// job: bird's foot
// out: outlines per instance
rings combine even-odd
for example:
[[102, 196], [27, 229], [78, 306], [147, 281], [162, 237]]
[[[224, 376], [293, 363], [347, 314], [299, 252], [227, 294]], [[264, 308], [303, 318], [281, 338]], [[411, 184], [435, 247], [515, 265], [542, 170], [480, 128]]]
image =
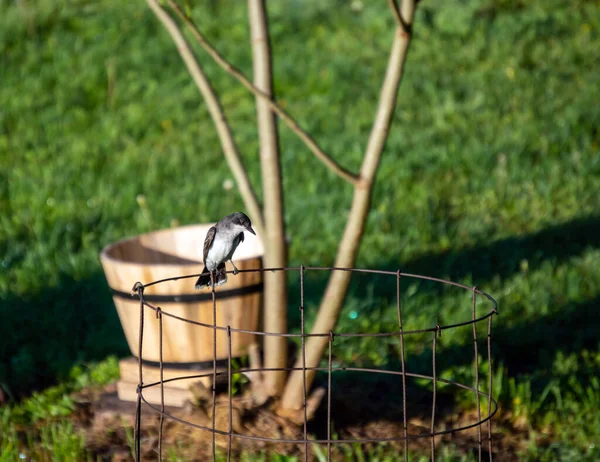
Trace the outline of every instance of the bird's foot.
[[234, 269], [233, 272], [234, 275], [237, 275], [239, 272], [238, 268], [237, 268], [233, 262], [232, 260], [231, 262]]

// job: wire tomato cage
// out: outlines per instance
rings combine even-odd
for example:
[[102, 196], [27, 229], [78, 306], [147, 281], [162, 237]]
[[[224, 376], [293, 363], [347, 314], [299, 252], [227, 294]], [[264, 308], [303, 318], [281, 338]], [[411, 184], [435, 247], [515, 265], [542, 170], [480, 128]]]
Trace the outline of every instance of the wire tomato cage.
[[[232, 438], [270, 443], [286, 443], [304, 446], [303, 459], [308, 462], [309, 445], [327, 445], [327, 461], [332, 458], [332, 445], [400, 442], [404, 443], [403, 458], [408, 461], [408, 440], [431, 439], [430, 459], [435, 460], [436, 452], [435, 441], [436, 437], [477, 428], [477, 445], [478, 461], [484, 457], [484, 432], [486, 433], [487, 459], [492, 461], [492, 418], [498, 410], [498, 403], [492, 396], [493, 381], [491, 348], [493, 315], [498, 313], [498, 305], [494, 298], [478, 288], [438, 278], [394, 271], [352, 268], [298, 266], [300, 267], [244, 269], [238, 272], [298, 272], [300, 276], [300, 333], [281, 333], [247, 330], [217, 325], [217, 297], [213, 285], [212, 290], [213, 324], [208, 324], [178, 316], [148, 302], [143, 295], [147, 287], [179, 279], [196, 278], [198, 274], [171, 277], [144, 284], [136, 282], [132, 290], [132, 296], [138, 296], [140, 303], [140, 320], [138, 354], [138, 385], [134, 435], [135, 443], [135, 461], [141, 461], [141, 407], [143, 402], [160, 416], [158, 434], [158, 457], [162, 462], [163, 428], [165, 418], [212, 434], [212, 447], [213, 461], [217, 461], [215, 437], [219, 435], [227, 438], [227, 462], [232, 458]], [[343, 332], [305, 333], [305, 287], [304, 280], [306, 271], [339, 271], [383, 275], [395, 279], [398, 330], [393, 332], [353, 333]], [[332, 439], [331, 432], [332, 372], [340, 370], [399, 376], [402, 382], [403, 434], [386, 437], [372, 438]], [[277, 438], [238, 433], [233, 430], [232, 417], [232, 375], [268, 371], [301, 371], [303, 375], [303, 439]], [[457, 287], [472, 293], [471, 318], [457, 323], [414, 330], [404, 330], [403, 325], [401, 295], [401, 281], [406, 278], [429, 281], [444, 285]], [[164, 379], [163, 347], [163, 320], [165, 316], [186, 323], [213, 330], [213, 347], [212, 372]], [[272, 336], [301, 339], [301, 367], [269, 368], [242, 368], [232, 372], [232, 345], [231, 338], [234, 333], [249, 334], [263, 337]], [[398, 337], [400, 345], [400, 371], [357, 367], [334, 366], [332, 359], [332, 345], [336, 337]], [[165, 411], [164, 394], [164, 384], [179, 380], [199, 379], [204, 377], [212, 377], [212, 423], [210, 427], [197, 424], [175, 416]], [[472, 325], [475, 382], [474, 387], [438, 376], [436, 368], [437, 339], [443, 331]], [[474, 393], [477, 407], [476, 411], [477, 421], [463, 426], [436, 430], [436, 413], [437, 383], [444, 383]], [[306, 371], [319, 371], [327, 373], [327, 439], [309, 439], [307, 432], [307, 390]], [[432, 381], [432, 406], [430, 431], [416, 434], [408, 433], [407, 417], [406, 382], [407, 377]], [[152, 311], [158, 320], [159, 358], [160, 381], [144, 384], [142, 371], [144, 319], [146, 309]], [[406, 371], [405, 336], [430, 333], [432, 337], [432, 375], [417, 374]], [[216, 383], [219, 375], [226, 375], [228, 387], [228, 431], [218, 430], [215, 425]], [[311, 337], [326, 338], [328, 342], [327, 367], [306, 367], [306, 339]], [[480, 354], [478, 350], [477, 324], [487, 324], [487, 361], [488, 365], [487, 392], [480, 390]], [[227, 371], [217, 371], [217, 330], [226, 333], [228, 346]], [[160, 386], [161, 407], [151, 404], [144, 396], [144, 390]], [[476, 317], [477, 296], [491, 302], [491, 308], [483, 315]], [[482, 416], [481, 397], [487, 400], [486, 416]]]

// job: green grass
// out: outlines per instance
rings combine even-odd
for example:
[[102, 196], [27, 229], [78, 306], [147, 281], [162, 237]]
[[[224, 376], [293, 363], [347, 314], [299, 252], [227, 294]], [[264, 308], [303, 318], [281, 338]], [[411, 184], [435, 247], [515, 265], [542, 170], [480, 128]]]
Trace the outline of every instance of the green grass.
[[65, 418], [75, 410], [77, 406], [71, 394], [87, 387], [101, 386], [116, 380], [118, 376], [118, 363], [116, 357], [112, 356], [99, 363], [74, 366], [70, 372], [69, 378], [57, 385], [35, 393], [18, 403], [7, 406], [0, 409], [0, 461], [15, 461], [21, 456], [36, 460], [70, 461], [91, 460], [91, 456], [85, 448], [85, 436], [82, 430], [74, 428], [72, 423]]
[[[600, 114], [598, 85], [600, 6], [597, 2], [554, 0], [454, 0], [441, 3], [421, 2], [415, 22], [415, 32], [357, 266], [399, 269], [475, 284], [498, 298], [501, 315], [494, 320], [494, 359], [503, 417], [525, 424], [529, 442], [522, 456], [534, 460], [596, 460], [600, 427], [594, 420], [600, 399], [597, 379], [600, 269]], [[45, 0], [25, 2], [0, 1], [0, 386], [15, 400], [51, 385], [57, 386], [18, 403], [5, 417], [28, 424], [70, 413], [68, 396], [81, 374], [74, 367], [128, 351], [97, 257], [103, 246], [123, 237], [163, 227], [214, 220], [243, 206], [236, 191], [222, 188], [230, 177], [206, 108], [168, 37], [142, 1]], [[352, 11], [349, 1], [324, 0], [303, 2], [285, 1], [270, 3], [277, 96], [330, 154], [350, 169], [357, 169], [367, 140], [392, 36], [393, 21], [384, 2], [364, 2], [361, 11]], [[291, 263], [331, 265], [352, 192], [322, 166], [283, 125], [280, 133]], [[395, 284], [382, 278], [355, 278], [337, 330], [349, 332], [395, 328]], [[228, 1], [226, 5], [196, 7], [194, 17], [216, 47], [247, 75], [251, 75], [251, 54], [247, 46], [248, 28], [243, 2]], [[199, 50], [200, 57], [221, 98], [255, 185], [260, 180], [253, 99]], [[402, 282], [407, 329], [451, 321], [469, 313], [469, 294], [408, 280]], [[337, 339], [334, 348], [336, 362], [395, 367], [399, 356], [395, 342]], [[439, 339], [441, 375], [472, 382], [470, 331], [458, 330]], [[61, 439], [65, 453], [82, 449], [77, 439], [62, 438], [65, 423], [55, 423], [33, 444], [43, 448], [47, 439]], [[430, 356], [417, 339], [407, 343], [408, 362], [414, 370], [430, 371]], [[312, 321], [324, 279], [309, 272], [308, 321]], [[297, 279], [291, 279], [290, 328], [297, 329]], [[17, 450], [14, 438], [2, 436], [2, 458], [10, 460]]]

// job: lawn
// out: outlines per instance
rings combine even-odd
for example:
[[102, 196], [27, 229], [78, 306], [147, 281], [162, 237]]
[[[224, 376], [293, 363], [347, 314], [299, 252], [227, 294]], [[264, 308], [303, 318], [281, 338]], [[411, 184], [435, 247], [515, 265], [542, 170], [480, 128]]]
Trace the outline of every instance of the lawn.
[[[381, 166], [357, 266], [420, 273], [478, 286], [498, 299], [501, 314], [494, 319], [494, 367], [501, 410], [497, 431], [521, 437], [520, 458], [531, 460], [597, 460], [600, 456], [600, 343], [600, 104], [600, 4], [596, 1], [538, 0], [452, 0], [420, 3], [394, 121]], [[70, 431], [65, 417], [73, 408], [69, 393], [82, 387], [114, 380], [117, 370], [115, 358], [129, 354], [98, 259], [99, 250], [117, 239], [164, 227], [215, 220], [243, 206], [227, 168], [207, 109], [165, 31], [142, 1], [100, 0], [45, 0], [22, 2], [0, 0], [0, 385], [10, 404], [1, 409], [0, 460], [11, 460], [18, 452], [16, 431], [30, 435], [25, 444], [39, 453], [62, 444], [66, 461], [84, 457], [84, 442]], [[394, 27], [386, 2], [327, 0], [269, 2], [276, 93], [282, 105], [343, 165], [356, 171], [368, 137]], [[291, 264], [331, 265], [346, 218], [352, 190], [326, 170], [287, 128], [280, 129]], [[194, 19], [219, 50], [248, 76], [252, 75], [245, 2], [195, 2]], [[221, 99], [255, 186], [260, 182], [254, 99], [198, 48], [198, 54]], [[356, 279], [336, 329], [347, 332], [395, 329], [394, 287], [377, 278]], [[449, 323], [459, 315], [451, 307], [470, 302], [467, 296], [413, 283], [406, 291], [407, 323], [417, 326], [440, 319]], [[371, 339], [336, 344], [336, 361], [383, 366], [398, 359], [389, 357], [395, 345]], [[439, 342], [447, 360], [439, 366], [445, 376], [471, 380], [462, 356], [452, 353], [469, 340], [458, 334]], [[312, 321], [324, 280], [312, 276], [307, 318]], [[295, 304], [297, 281], [291, 280], [290, 329], [298, 329]], [[413, 355], [414, 367], [426, 367]]]

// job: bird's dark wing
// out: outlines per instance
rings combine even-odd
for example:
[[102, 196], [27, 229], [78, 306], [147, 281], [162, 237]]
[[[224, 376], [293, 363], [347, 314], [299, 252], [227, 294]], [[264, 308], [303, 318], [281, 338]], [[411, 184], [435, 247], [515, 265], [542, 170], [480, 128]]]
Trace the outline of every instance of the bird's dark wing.
[[216, 234], [216, 228], [217, 227], [213, 226], [208, 230], [204, 243], [203, 254], [203, 261], [206, 262], [208, 252], [212, 245]]
[[242, 232], [238, 234], [238, 235], [234, 237], [230, 251], [224, 260], [224, 261], [231, 260], [235, 251], [240, 243], [244, 240], [244, 233]]

